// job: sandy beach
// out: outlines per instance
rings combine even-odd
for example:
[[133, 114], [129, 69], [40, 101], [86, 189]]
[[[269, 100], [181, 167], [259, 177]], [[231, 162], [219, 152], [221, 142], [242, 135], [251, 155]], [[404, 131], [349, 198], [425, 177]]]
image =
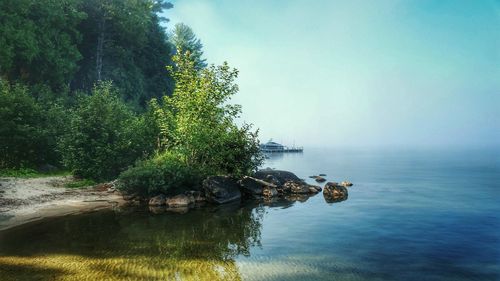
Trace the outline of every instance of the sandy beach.
[[27, 179], [19, 178], [0, 178], [0, 230], [2, 230], [33, 221], [45, 218], [81, 213], [107, 208], [114, 208], [125, 204], [122, 195], [117, 191], [112, 188], [110, 189], [104, 185], [91, 186], [82, 188], [68, 188], [64, 185], [75, 180], [70, 176], [52, 176], [54, 177], [31, 178]]

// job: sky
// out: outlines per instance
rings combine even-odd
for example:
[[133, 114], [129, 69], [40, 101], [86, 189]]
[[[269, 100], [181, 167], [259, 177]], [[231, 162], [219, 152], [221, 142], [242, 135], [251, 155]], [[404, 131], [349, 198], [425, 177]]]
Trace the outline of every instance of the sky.
[[251, 123], [259, 129], [261, 142], [271, 139], [287, 145], [328, 147], [500, 147], [500, 0], [380, 0], [376, 1], [354, 0], [337, 1], [275, 0], [236, 1], [232, 0], [173, 0], [174, 8], [165, 12], [165, 16], [170, 19], [167, 29], [179, 22], [189, 25], [203, 43], [205, 57], [209, 63], [220, 64], [225, 61], [240, 71], [238, 81], [240, 90], [231, 101], [242, 105], [241, 122]]

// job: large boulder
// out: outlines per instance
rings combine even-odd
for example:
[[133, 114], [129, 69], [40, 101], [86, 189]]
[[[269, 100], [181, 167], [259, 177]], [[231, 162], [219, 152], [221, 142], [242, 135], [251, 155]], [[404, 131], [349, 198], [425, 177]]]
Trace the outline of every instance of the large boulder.
[[257, 196], [263, 195], [265, 189], [276, 189], [276, 185], [263, 180], [258, 179], [253, 177], [246, 176], [238, 182], [240, 183], [242, 191], [247, 194]]
[[166, 200], [164, 195], [162, 194], [159, 195], [151, 198], [150, 198], [149, 202], [149, 206], [161, 206], [165, 205]]
[[241, 197], [240, 186], [238, 182], [235, 178], [228, 176], [212, 176], [207, 178], [203, 182], [203, 188], [207, 201], [219, 204], [223, 204], [235, 201], [240, 201]]
[[282, 188], [282, 193], [303, 194], [315, 194], [321, 191], [321, 187], [312, 185], [310, 185], [302, 181], [286, 181]]
[[279, 185], [283, 185], [288, 181], [301, 181], [294, 173], [286, 171], [280, 170], [266, 169], [265, 169], [257, 171], [254, 175], [254, 179], [255, 178], [266, 181], [273, 180], [272, 184]]
[[193, 195], [180, 194], [175, 196], [167, 198], [166, 199], [166, 205], [170, 208], [186, 207], [190, 205], [195, 203], [195, 199], [194, 199]]
[[346, 187], [334, 182], [328, 182], [323, 189], [323, 193], [325, 200], [329, 203], [333, 203], [343, 201], [347, 199], [348, 197], [348, 192]]

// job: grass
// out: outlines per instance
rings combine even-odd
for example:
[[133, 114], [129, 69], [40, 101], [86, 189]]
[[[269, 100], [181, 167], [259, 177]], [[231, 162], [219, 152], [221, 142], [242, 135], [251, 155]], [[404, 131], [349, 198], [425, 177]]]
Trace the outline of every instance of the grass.
[[0, 169], [0, 177], [6, 177], [27, 178], [35, 178], [53, 176], [63, 176], [70, 175], [69, 171], [64, 171], [64, 170], [52, 172], [42, 173], [30, 168], [21, 168], [19, 169]]
[[96, 184], [96, 182], [92, 180], [88, 179], [80, 179], [82, 180], [78, 180], [71, 182], [65, 184], [65, 187], [70, 188], [79, 188], [83, 187], [92, 186]]

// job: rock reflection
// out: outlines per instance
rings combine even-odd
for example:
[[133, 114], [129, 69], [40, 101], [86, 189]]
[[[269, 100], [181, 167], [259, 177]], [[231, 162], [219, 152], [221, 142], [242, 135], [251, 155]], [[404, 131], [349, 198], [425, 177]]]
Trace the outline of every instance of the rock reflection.
[[253, 208], [236, 206], [225, 206], [221, 208], [206, 208], [181, 215], [161, 210], [153, 210], [162, 214], [156, 215], [146, 210], [142, 211], [132, 210], [121, 213], [108, 211], [43, 221], [0, 233], [0, 274], [3, 280], [28, 280], [32, 279], [83, 280], [91, 279], [98, 280], [121, 280], [125, 279], [168, 280], [174, 279], [189, 280], [240, 280], [240, 275], [233, 259], [238, 255], [250, 255], [250, 247], [260, 246], [261, 227], [263, 212], [262, 207]]

